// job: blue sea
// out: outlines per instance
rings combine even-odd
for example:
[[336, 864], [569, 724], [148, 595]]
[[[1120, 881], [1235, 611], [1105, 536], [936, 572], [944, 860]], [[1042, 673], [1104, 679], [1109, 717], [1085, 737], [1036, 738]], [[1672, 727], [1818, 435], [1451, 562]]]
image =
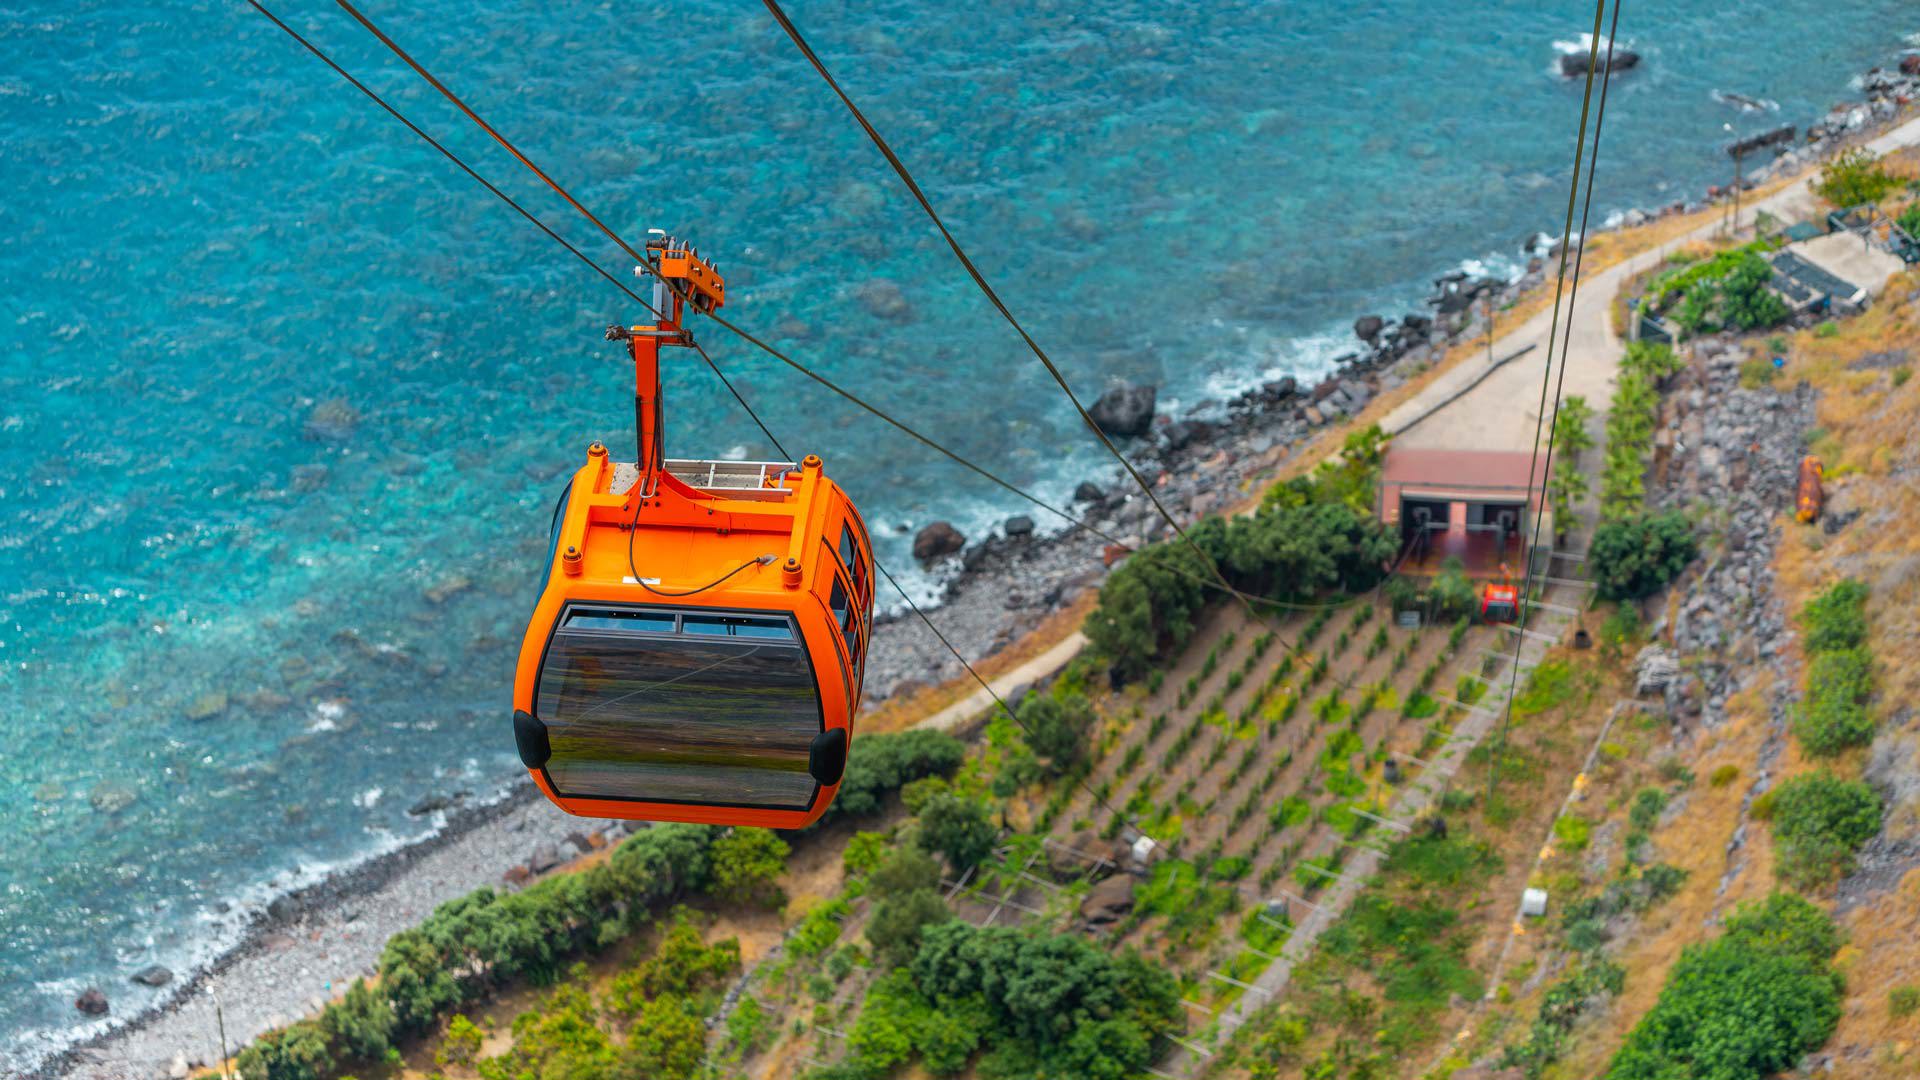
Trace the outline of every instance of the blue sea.
[[[627, 444], [630, 370], [600, 328], [638, 312], [243, 4], [78, 2], [0, 8], [0, 746], [0, 1072], [85, 1029], [71, 999], [97, 982], [123, 1017], [154, 998], [126, 975], [151, 962], [186, 970], [232, 937], [249, 904], [437, 827], [406, 812], [424, 794], [491, 794], [520, 779], [507, 728], [511, 668], [559, 485], [592, 439]], [[1467, 261], [1511, 271], [1528, 234], [1559, 228], [1580, 88], [1552, 74], [1557, 52], [1591, 28], [1591, 7], [1525, 0], [1161, 4], [986, 0], [965, 4], [796, 2], [791, 13], [933, 195], [978, 262], [1089, 399], [1115, 378], [1158, 383], [1166, 408], [1187, 409], [1284, 373], [1313, 377], [1349, 346], [1354, 316], [1416, 307], [1427, 280]], [[662, 227], [693, 237], [731, 278], [730, 315], [964, 453], [1054, 497], [1109, 468], [1037, 364], [980, 298], [871, 147], [755, 2], [566, 5], [422, 0], [372, 15], [622, 233]], [[1626, 8], [1620, 37], [1647, 59], [1614, 83], [1595, 213], [1692, 197], [1727, 177], [1726, 133], [1817, 118], [1867, 66], [1893, 58], [1920, 20], [1906, 0], [1745, 3], [1675, 0]], [[865, 505], [886, 557], [904, 568], [910, 528], [944, 517], [977, 536], [1023, 506], [713, 329], [712, 351], [791, 448], [819, 453]], [[280, 14], [619, 275], [631, 266], [330, 3], [276, 0]], [[668, 450], [676, 456], [773, 455], [711, 375], [678, 357], [669, 369]], [[1716, 100], [1716, 90], [1773, 100], [1779, 112], [1742, 113]]]

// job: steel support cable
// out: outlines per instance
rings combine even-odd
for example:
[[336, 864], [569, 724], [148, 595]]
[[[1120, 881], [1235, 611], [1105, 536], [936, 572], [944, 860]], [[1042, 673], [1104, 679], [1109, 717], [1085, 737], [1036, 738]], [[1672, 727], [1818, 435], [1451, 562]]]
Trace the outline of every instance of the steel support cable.
[[[1537, 546], [1546, 510], [1546, 479], [1550, 474], [1554, 433], [1548, 423], [1547, 394], [1551, 383], [1553, 393], [1552, 418], [1557, 423], [1570, 348], [1579, 282], [1590, 221], [1593, 182], [1599, 152], [1621, 1], [1614, 0], [1604, 66], [1600, 54], [1600, 35], [1608, 0], [1596, 0], [1593, 31], [1590, 37], [1589, 62], [1561, 245], [1558, 279], [1529, 472], [1527, 491], [1531, 492], [1540, 456], [1543, 429], [1546, 441], [1545, 468], [1540, 471], [1542, 496], [1535, 512], [1520, 596], [1514, 657], [1502, 716], [1499, 741], [1489, 757], [1488, 800], [1490, 804], [1511, 725], [1513, 700], [1517, 690], [1520, 662], [1524, 650], [1533, 576], [1532, 549]], [[1602, 86], [1598, 113], [1594, 115], [1593, 153], [1584, 158], [1587, 168], [1578, 255], [1570, 251], [1575, 204], [1582, 194], [1581, 167], [1587, 144], [1586, 134], [1596, 69]], [[1561, 291], [1568, 292], [1566, 333], [1560, 334]], [[1561, 347], [1559, 370], [1555, 378], [1554, 349], [1557, 340]], [[1567, 274], [1570, 255], [1573, 263], [1570, 283]]]
[[[659, 310], [549, 227], [542, 221], [471, 168], [465, 161], [412, 122], [370, 88], [349, 73], [315, 45], [255, 0], [247, 0], [253, 7], [343, 78], [493, 194], [510, 206], [578, 259], [657, 317], [662, 317]], [[1057, 514], [1097, 536], [1105, 536], [1100, 531], [984, 470], [820, 376], [772, 349], [737, 327], [715, 318], [735, 333], [775, 355], [796, 369], [815, 378], [836, 392], [937, 450], [1024, 498]], [[1013, 722], [1031, 735], [1031, 730], [904, 589], [876, 556], [875, 566], [928, 629]], [[695, 350], [768, 440], [783, 457], [791, 456], [784, 446], [704, 348], [695, 342]], [[1133, 826], [1132, 818], [1103, 797], [1081, 777], [1078, 783], [1100, 805]], [[596, 225], [601, 224], [540, 170], [516, 151], [515, 156], [544, 179]], [[602, 224], [600, 228], [631, 256], [633, 250]], [[730, 577], [761, 560], [748, 561], [726, 575]], [[464, 111], [491, 134], [494, 130], [468, 110]], [[438, 82], [415, 65], [415, 69], [439, 87]], [[385, 36], [361, 19], [371, 29], [386, 42]], [[643, 267], [646, 261], [635, 256]]]
[[[1235, 592], [1214, 559], [1188, 534], [1163, 505], [1148, 482], [1102, 430], [1067, 382], [1062, 372], [992, 288], [948, 228], [909, 170], [817, 56], [776, 0], [762, 0], [765, 7], [862, 128], [945, 239], [948, 246], [978, 288], [1043, 365], [1090, 430], [1139, 487], [1162, 518], [1198, 556], [1225, 589]], [[1244, 597], [1239, 597], [1251, 616], [1264, 624], [1265, 620]]]
[[[339, 6], [571, 206], [636, 261], [637, 268], [658, 277], [658, 273], [638, 252], [532, 160], [348, 0], [335, 0]], [[717, 324], [945, 456], [1015, 494], [1131, 553], [1135, 548], [976, 465], [843, 388], [716, 313], [706, 312]], [[1204, 587], [1216, 588], [1238, 600], [1254, 620], [1266, 626], [1288, 651], [1299, 654], [1253, 606], [1254, 601], [1299, 610], [1344, 606], [1346, 601], [1325, 605], [1305, 605], [1253, 597], [1231, 585], [1210, 555], [1175, 521], [1144, 480], [1092, 420], [1050, 360], [1014, 320], [1014, 324], [1055, 377], [1084, 419], [1144, 492], [1156, 511], [1200, 558], [1215, 581], [1202, 583]], [[1014, 319], [975, 270], [975, 279], [1010, 320]], [[1162, 566], [1183, 577], [1199, 581], [1198, 577], [1162, 562]], [[972, 269], [972, 264], [949, 235], [957, 255]]]
[[[875, 552], [874, 566], [929, 631], [991, 698], [999, 710], [1006, 715], [1031, 738], [1033, 731], [938, 627], [931, 618], [897, 581]], [[702, 346], [694, 346], [712, 371], [730, 391], [735, 400], [759, 428], [782, 457], [792, 461], [791, 454], [771, 431], [753, 407], [737, 389]], [[1081, 775], [1075, 781], [1097, 804], [1145, 835], [1131, 816], [1115, 806]]]
[[[836, 393], [960, 464], [1027, 500], [1062, 517], [1069, 522], [1126, 550], [1133, 551], [1132, 547], [986, 470], [929, 438], [914, 429], [775, 349], [752, 334], [724, 319], [708, 313], [718, 323], [738, 336], [830, 389]], [[586, 256], [523, 207], [488, 182], [456, 155], [426, 133], [364, 84], [355, 79], [322, 51], [254, 0], [249, 0], [250, 4], [367, 96], [456, 164], [465, 172], [509, 205], [600, 275], [657, 316], [661, 313], [590, 258]], [[1265, 624], [1264, 618], [1251, 606], [1253, 601], [1278, 606], [1305, 609], [1344, 607], [1352, 603], [1352, 599], [1324, 605], [1299, 605], [1250, 595], [1234, 588], [1222, 578], [1217, 583], [1189, 573], [1178, 567], [1161, 564], [1165, 568], [1202, 586], [1226, 591], [1244, 604], [1256, 620]], [[1006, 710], [1005, 704], [957, 649], [939, 630], [916, 602], [902, 590], [891, 574], [882, 568], [890, 583], [947, 649], [989, 693], [1002, 709]], [[763, 433], [776, 448], [782, 446], [736, 388], [702, 347], [696, 345], [696, 349], [739, 404], [748, 412]], [[514, 156], [525, 164], [572, 205], [577, 208], [604, 232], [611, 236], [622, 249], [632, 255], [632, 248], [592, 215], [588, 213], [547, 174], [535, 166], [515, 149]], [[1303, 661], [1312, 661], [1305, 652], [1287, 640], [1267, 624], [1277, 642], [1287, 651]], [[462, 103], [462, 110], [505, 146], [512, 147], [507, 141]], [[446, 96], [453, 98], [452, 93], [409, 58], [408, 62]], [[1089, 789], [1103, 807], [1132, 824], [1131, 819]], [[643, 259], [638, 259], [639, 269], [658, 275]], [[376, 32], [398, 54], [400, 49], [390, 39]], [[1342, 685], [1343, 690], [1350, 690], [1355, 676], [1350, 676]], [[356, 14], [357, 18], [366, 26], [365, 18]], [[1206, 558], [1205, 551], [1200, 551], [1201, 557]]]

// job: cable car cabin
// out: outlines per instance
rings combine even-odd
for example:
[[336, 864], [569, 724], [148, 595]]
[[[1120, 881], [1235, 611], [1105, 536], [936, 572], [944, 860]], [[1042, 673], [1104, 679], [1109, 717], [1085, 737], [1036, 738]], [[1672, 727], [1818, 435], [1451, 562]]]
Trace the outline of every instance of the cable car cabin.
[[521, 651], [516, 679], [514, 724], [517, 747], [540, 790], [569, 813], [585, 816], [797, 828], [816, 820], [831, 802], [843, 771], [860, 693], [873, 598], [869, 538], [852, 505], [812, 456], [803, 463], [669, 462], [659, 493], [642, 507], [636, 527], [628, 500], [641, 473], [632, 463], [613, 464], [605, 447], [596, 443], [555, 509], [549, 573]]
[[1517, 587], [1510, 585], [1486, 584], [1482, 592], [1481, 618], [1483, 622], [1512, 622], [1518, 617], [1518, 606]]
[[683, 302], [708, 287], [708, 307], [718, 306], [719, 277], [689, 251], [648, 242], [661, 320], [656, 327], [609, 328], [608, 338], [630, 341], [636, 367], [637, 458], [616, 464], [604, 444], [594, 443], [554, 509], [547, 575], [520, 652], [514, 688], [514, 733], [519, 754], [541, 792], [567, 812], [581, 816], [799, 828], [818, 819], [834, 797], [844, 769], [860, 695], [874, 596], [872, 549], [854, 505], [811, 455], [799, 464], [665, 460], [660, 452], [658, 346], [692, 342], [678, 324]]

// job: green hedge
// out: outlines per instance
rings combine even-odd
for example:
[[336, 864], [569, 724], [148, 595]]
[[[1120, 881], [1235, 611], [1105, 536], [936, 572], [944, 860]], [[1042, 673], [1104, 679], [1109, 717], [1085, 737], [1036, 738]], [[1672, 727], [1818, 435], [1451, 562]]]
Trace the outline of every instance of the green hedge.
[[1607, 1080], [1750, 1080], [1783, 1071], [1829, 1038], [1838, 1022], [1843, 986], [1829, 962], [1839, 943], [1838, 932], [1824, 911], [1796, 896], [1779, 892], [1761, 903], [1743, 906], [1727, 919], [1724, 934], [1714, 941], [1688, 946], [1670, 973], [1657, 1002], [1629, 1034], [1606, 1074]]
[[556, 976], [564, 959], [584, 949], [608, 944], [642, 925], [656, 908], [710, 886], [708, 852], [723, 830], [697, 825], [663, 824], [634, 835], [618, 846], [607, 860], [580, 872], [545, 878], [517, 893], [501, 893], [487, 886], [440, 906], [419, 926], [392, 936], [381, 954], [377, 991], [358, 981], [342, 1001], [328, 1005], [317, 1018], [264, 1034], [239, 1054], [238, 1067], [252, 1080], [316, 1080], [349, 1063], [378, 1061], [387, 1054], [395, 1033], [426, 1031], [448, 1010], [487, 993], [505, 979], [520, 977], [540, 979]]
[[965, 744], [952, 736], [929, 730], [913, 730], [901, 733], [858, 736], [852, 742], [846, 772], [833, 804], [821, 820], [821, 825], [847, 816], [870, 815], [882, 809], [885, 798], [907, 783], [935, 775], [950, 775], [958, 768], [965, 756]]
[[1809, 754], [1830, 756], [1871, 741], [1876, 727], [1868, 705], [1874, 691], [1872, 653], [1866, 648], [1867, 632], [1865, 604], [1869, 590], [1859, 582], [1847, 580], [1832, 586], [1805, 606], [1801, 616], [1810, 663], [1805, 698], [1794, 719], [1794, 732]]
[[[427, 1031], [447, 1013], [510, 980], [551, 981], [571, 957], [612, 944], [645, 925], [656, 912], [689, 895], [753, 895], [786, 847], [770, 837], [742, 846], [723, 841], [732, 830], [685, 824], [660, 824], [627, 838], [605, 861], [581, 871], [544, 878], [516, 893], [484, 887], [439, 906], [420, 926], [393, 935], [381, 953], [377, 989], [357, 980], [342, 1001], [330, 1005], [317, 1017], [262, 1035], [241, 1053], [238, 1064], [249, 1080], [317, 1080], [354, 1063], [377, 1063], [388, 1055], [395, 1035]], [[965, 755], [962, 742], [934, 731], [857, 737], [850, 753], [846, 776], [830, 815], [865, 814], [878, 810], [886, 796], [908, 781], [953, 772]]]

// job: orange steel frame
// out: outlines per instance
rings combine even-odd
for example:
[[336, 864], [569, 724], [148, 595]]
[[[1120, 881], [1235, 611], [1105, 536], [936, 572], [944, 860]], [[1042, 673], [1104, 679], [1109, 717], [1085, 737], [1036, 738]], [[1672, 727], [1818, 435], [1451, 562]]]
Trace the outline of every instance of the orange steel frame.
[[[725, 302], [721, 278], [690, 251], [668, 248], [656, 264], [669, 279], [686, 283], [669, 289], [672, 305], [654, 327], [627, 331], [635, 368], [640, 474], [625, 492], [612, 491], [616, 468], [605, 445], [595, 442], [572, 482], [545, 588], [530, 621], [517, 664], [514, 709], [537, 717], [535, 688], [549, 641], [568, 602], [591, 602], [792, 614], [815, 674], [823, 730], [850, 729], [859, 703], [858, 671], [828, 603], [834, 581], [841, 580], [857, 616], [859, 652], [864, 656], [870, 633], [873, 559], [869, 537], [852, 504], [813, 454], [763, 492], [742, 492], [737, 496], [692, 487], [666, 471], [658, 451], [659, 346], [692, 343], [678, 323], [687, 301], [706, 311]], [[808, 809], [796, 811], [562, 796], [542, 767], [529, 770], [542, 793], [568, 813], [584, 816], [796, 829], [819, 819], [839, 786], [820, 785]], [[843, 525], [849, 527], [868, 575], [864, 592], [843, 575], [834, 549]], [[710, 589], [701, 587], [767, 554], [775, 557], [745, 569]], [[633, 571], [667, 595], [655, 595], [635, 583]]]

